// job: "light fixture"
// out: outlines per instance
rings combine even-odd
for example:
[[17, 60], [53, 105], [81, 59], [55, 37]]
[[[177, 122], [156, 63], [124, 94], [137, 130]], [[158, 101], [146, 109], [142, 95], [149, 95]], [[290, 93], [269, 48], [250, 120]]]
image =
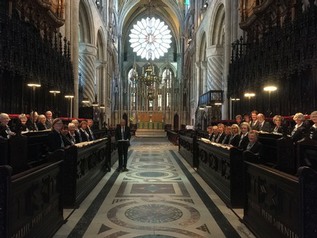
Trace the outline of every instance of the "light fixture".
[[218, 106], [223, 104], [220, 102], [216, 102], [215, 105], [219, 105]]
[[149, 63], [144, 67], [144, 73], [139, 77], [140, 81], [141, 81], [147, 86], [152, 86], [152, 84], [159, 81], [159, 77], [155, 74], [155, 66], [153, 64]]
[[58, 94], [61, 92], [58, 90], [50, 90], [49, 93], [54, 94], [55, 97], [57, 93]]
[[105, 105], [104, 104], [100, 104], [100, 109], [105, 109]]
[[41, 86], [41, 84], [37, 83], [28, 83], [27, 86], [34, 88], [42, 87]]
[[229, 100], [234, 101], [240, 101], [240, 98], [232, 98]]
[[206, 1], [203, 6], [203, 7], [205, 10], [208, 6], [208, 1]]
[[250, 98], [255, 96], [255, 93], [247, 92], [249, 93], [245, 93], [244, 96]]
[[267, 85], [269, 86], [265, 86], [263, 89], [263, 90], [268, 92], [272, 92], [277, 90], [277, 87], [273, 85]]
[[200, 108], [199, 106], [199, 110], [205, 110], [205, 108], [201, 106]]
[[84, 97], [82, 101], [82, 103], [86, 104], [90, 103], [90, 100], [86, 97]]
[[72, 113], [73, 109], [73, 105], [71, 104], [73, 104], [73, 100], [74, 96], [72, 95], [65, 95], [65, 98], [70, 100], [70, 107], [69, 112], [69, 116], [71, 119], [73, 115], [73, 111]]
[[96, 101], [95, 100], [92, 104], [93, 107], [95, 107], [99, 106], [99, 103]]
[[206, 105], [206, 108], [211, 108], [213, 106], [210, 105]]

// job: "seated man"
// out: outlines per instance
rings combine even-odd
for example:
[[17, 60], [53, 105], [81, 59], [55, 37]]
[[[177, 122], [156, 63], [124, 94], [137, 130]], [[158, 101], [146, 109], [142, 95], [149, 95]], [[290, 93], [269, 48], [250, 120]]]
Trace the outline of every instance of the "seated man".
[[272, 128], [270, 123], [267, 121], [265, 121], [265, 116], [261, 113], [260, 112], [257, 116], [258, 126], [258, 131], [267, 132], [269, 133], [272, 132]]
[[15, 135], [15, 132], [11, 131], [10, 126], [9, 128], [8, 124], [10, 120], [10, 119], [9, 115], [5, 113], [1, 113], [0, 116], [0, 136], [4, 138], [9, 139], [10, 137]]
[[262, 145], [258, 140], [258, 132], [254, 131], [250, 131], [248, 134], [249, 142], [247, 146], [246, 150], [251, 152], [257, 155], [259, 155], [262, 149]]

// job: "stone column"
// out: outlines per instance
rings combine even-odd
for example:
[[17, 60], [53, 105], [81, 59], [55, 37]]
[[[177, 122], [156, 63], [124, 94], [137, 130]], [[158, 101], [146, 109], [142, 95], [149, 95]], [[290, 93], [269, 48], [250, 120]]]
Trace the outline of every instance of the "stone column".
[[[79, 44], [78, 40], [79, 28], [78, 23], [79, 25], [79, 4], [80, 0], [74, 0], [70, 1], [66, 1], [68, 2], [65, 4], [70, 4], [70, 14], [69, 25], [70, 29], [69, 29], [70, 34], [69, 37], [71, 44], [71, 57], [73, 65], [74, 83], [74, 102], [73, 113], [74, 117], [78, 117], [78, 109], [79, 101], [78, 97], [79, 81], [78, 73], [79, 51]], [[65, 30], [68, 30], [66, 27], [65, 25]], [[68, 33], [65, 34], [68, 35]]]
[[224, 65], [223, 47], [221, 46], [211, 46], [207, 51], [208, 54], [207, 59], [208, 63], [207, 64], [208, 71], [207, 74], [207, 80], [208, 78], [207, 84], [207, 88], [210, 90], [223, 90], [223, 76], [222, 78], [224, 68], [223, 63]]
[[81, 77], [83, 81], [83, 88], [84, 88], [83, 92], [83, 96], [89, 98], [90, 102], [94, 102], [95, 100], [95, 94], [99, 95], [98, 94], [95, 90], [96, 90], [95, 86], [96, 70], [96, 64], [97, 48], [93, 45], [86, 43], [80, 43], [80, 51], [79, 49], [80, 59], [79, 66], [81, 73]]
[[202, 76], [201, 80], [202, 86], [201, 84], [202, 94], [203, 94], [207, 92], [209, 87], [208, 88], [207, 81], [207, 61], [202, 61], [201, 64], [201, 78]]
[[229, 72], [229, 68], [231, 51], [231, 41], [232, 43], [231, 34], [231, 29], [232, 31], [231, 24], [231, 4], [235, 4], [230, 0], [225, 0], [225, 36], [224, 57], [224, 65], [223, 82], [224, 98], [224, 102], [222, 108], [222, 119], [229, 119], [229, 108], [227, 96], [227, 89], [228, 91], [227, 81]]

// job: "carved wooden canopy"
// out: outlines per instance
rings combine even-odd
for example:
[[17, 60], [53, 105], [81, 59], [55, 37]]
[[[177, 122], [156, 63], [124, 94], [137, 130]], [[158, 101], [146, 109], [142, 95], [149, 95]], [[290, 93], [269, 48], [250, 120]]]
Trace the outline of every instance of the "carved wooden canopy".
[[60, 27], [64, 25], [65, 19], [64, 12], [65, 0], [12, 0], [13, 8], [17, 10], [20, 14], [20, 16], [34, 22], [40, 29], [55, 29]]

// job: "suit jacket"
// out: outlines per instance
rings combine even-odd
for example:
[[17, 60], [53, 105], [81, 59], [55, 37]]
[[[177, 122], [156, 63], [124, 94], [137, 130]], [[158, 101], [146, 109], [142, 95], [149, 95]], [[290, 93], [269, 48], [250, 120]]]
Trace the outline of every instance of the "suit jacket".
[[38, 129], [37, 124], [32, 122], [31, 120], [27, 120], [26, 124], [27, 128], [31, 131], [38, 131]]
[[82, 142], [86, 141], [90, 141], [89, 135], [86, 130], [85, 130], [81, 128], [80, 130], [79, 128], [80, 137], [81, 135], [81, 140]]
[[310, 139], [315, 140], [317, 140], [317, 128], [316, 128], [312, 126], [310, 129]]
[[231, 136], [232, 135], [225, 135], [225, 136], [221, 143], [224, 144], [229, 144], [229, 143]]
[[229, 143], [233, 146], [238, 147], [239, 146], [240, 138], [240, 134], [239, 136], [238, 134], [234, 136], [230, 138], [230, 139]]
[[226, 135], [224, 134], [226, 133], [221, 133], [223, 134], [218, 134], [217, 139], [216, 137], [215, 142], [219, 143], [223, 143], [222, 142]]
[[37, 127], [39, 131], [44, 130], [46, 130], [47, 129], [45, 124], [43, 124], [39, 122], [38, 124], [37, 122]]
[[243, 150], [246, 150], [247, 147], [249, 142], [248, 135], [245, 135], [242, 139], [242, 141], [240, 136], [240, 139], [238, 147], [239, 148]]
[[293, 142], [296, 142], [300, 140], [305, 137], [306, 129], [305, 125], [304, 127], [304, 122], [300, 127], [299, 126], [295, 132], [294, 129], [295, 131], [295, 126], [293, 129], [291, 133], [291, 135]]
[[51, 121], [47, 119], [45, 122], [45, 125], [47, 129], [50, 129], [52, 126], [53, 118]]
[[124, 139], [125, 140], [129, 140], [131, 139], [131, 135], [130, 128], [127, 126], [125, 126], [124, 135], [123, 134], [124, 138], [122, 138], [121, 127], [122, 126], [118, 125], [115, 131], [115, 137], [116, 141]]
[[262, 145], [261, 143], [257, 141], [258, 142], [256, 142], [249, 148], [250, 145], [248, 143], [247, 150], [248, 150], [254, 153], [255, 154], [260, 154], [262, 149]]
[[275, 126], [273, 130], [274, 133], [283, 133], [283, 129], [282, 126], [277, 127]]
[[52, 152], [58, 149], [64, 148], [64, 147], [68, 146], [72, 145], [71, 144], [63, 135], [59, 133], [55, 130], [52, 130], [47, 136], [47, 145], [50, 152]]
[[8, 139], [8, 135], [7, 130], [8, 127], [0, 124], [0, 136], [4, 138]]
[[259, 131], [267, 132], [271, 132], [272, 130], [271, 124], [269, 122], [265, 121], [264, 120], [262, 127], [260, 123], [259, 124]]
[[87, 127], [86, 132], [87, 132], [89, 136], [89, 140], [91, 141], [95, 139], [94, 136], [93, 132], [92, 132], [91, 128]]
[[259, 129], [259, 123], [257, 120], [255, 123], [252, 121], [250, 121], [250, 124], [251, 130], [255, 130], [258, 131]]
[[70, 135], [70, 133], [69, 133], [65, 136], [71, 141], [76, 144], [76, 143], [80, 143], [81, 142], [80, 137], [78, 131], [77, 134], [75, 130], [74, 136]]

